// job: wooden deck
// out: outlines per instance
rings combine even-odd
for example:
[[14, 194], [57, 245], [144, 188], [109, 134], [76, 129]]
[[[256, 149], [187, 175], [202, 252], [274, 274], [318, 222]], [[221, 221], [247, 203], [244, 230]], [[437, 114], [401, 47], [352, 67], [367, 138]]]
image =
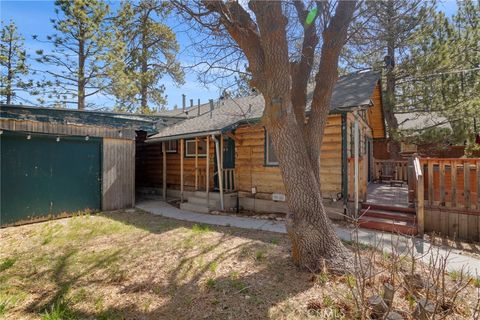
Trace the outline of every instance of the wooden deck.
[[406, 185], [401, 187], [395, 186], [390, 186], [390, 184], [370, 183], [367, 188], [367, 202], [371, 204], [390, 206], [403, 207], [409, 207], [408, 196], [408, 188]]

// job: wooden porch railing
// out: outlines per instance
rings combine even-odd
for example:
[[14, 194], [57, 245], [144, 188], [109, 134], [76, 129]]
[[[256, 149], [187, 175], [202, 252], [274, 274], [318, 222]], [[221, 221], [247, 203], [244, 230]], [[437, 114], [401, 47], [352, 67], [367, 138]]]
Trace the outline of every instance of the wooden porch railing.
[[422, 168], [420, 160], [417, 156], [414, 156], [411, 161], [411, 166], [413, 170], [409, 182], [409, 190], [413, 189], [416, 198], [415, 205], [416, 209], [417, 225], [419, 235], [423, 236], [425, 228], [424, 199], [424, 177]]
[[235, 185], [235, 169], [233, 168], [224, 168], [223, 171], [223, 178], [224, 182], [223, 186], [225, 191], [228, 192], [232, 192], [236, 190]]
[[380, 160], [374, 159], [373, 166], [373, 177], [375, 181], [386, 181], [390, 180], [407, 181], [408, 179], [408, 160]]
[[480, 158], [421, 158], [420, 163], [427, 179], [423, 182], [426, 190], [425, 199], [426, 205], [430, 207], [443, 207], [460, 209], [468, 211], [480, 211]]

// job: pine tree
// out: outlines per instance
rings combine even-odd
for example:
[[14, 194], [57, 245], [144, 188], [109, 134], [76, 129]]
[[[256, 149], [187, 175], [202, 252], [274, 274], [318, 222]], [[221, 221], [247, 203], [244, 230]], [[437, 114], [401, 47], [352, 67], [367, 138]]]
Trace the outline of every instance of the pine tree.
[[137, 110], [143, 113], [150, 113], [157, 107], [166, 105], [165, 86], [160, 82], [166, 74], [177, 84], [183, 83], [184, 75], [179, 63], [176, 59], [179, 49], [175, 34], [165, 21], [171, 10], [171, 6], [168, 2], [156, 0], [142, 0], [137, 2], [131, 1], [124, 2], [115, 21], [121, 41], [126, 44], [126, 50], [124, 58], [126, 67], [125, 71], [126, 77], [113, 77], [112, 92], [120, 103], [119, 109], [126, 111], [133, 111]]
[[[107, 86], [106, 80], [110, 66], [114, 64], [110, 59], [116, 56], [108, 53], [107, 49], [112, 43], [112, 34], [107, 19], [109, 8], [103, 1], [93, 0], [55, 0], [57, 18], [51, 20], [56, 33], [47, 37], [46, 42], [53, 45], [52, 52], [37, 51], [38, 61], [48, 66], [45, 72], [48, 77], [52, 77], [53, 81], [43, 82], [49, 90], [47, 92], [49, 97], [57, 100], [62, 104], [75, 104], [80, 111], [86, 108], [86, 99], [102, 92]], [[34, 39], [39, 38], [34, 35]]]
[[480, 2], [462, 1], [458, 4], [458, 12], [450, 19], [441, 12], [436, 13], [428, 23], [424, 24], [415, 36], [415, 45], [410, 48], [410, 58], [404, 65], [409, 76], [400, 82], [398, 92], [399, 108], [406, 110], [436, 112], [449, 120], [454, 133], [449, 142], [459, 144], [466, 142], [471, 145], [474, 137], [475, 121], [479, 121], [480, 109]]
[[392, 157], [399, 158], [400, 146], [397, 138], [398, 134], [398, 123], [395, 117], [396, 107], [396, 89], [397, 81], [405, 76], [402, 65], [405, 59], [408, 59], [409, 48], [412, 44], [415, 34], [432, 13], [433, 3], [428, 1], [420, 0], [385, 0], [381, 1], [369, 1], [365, 3], [363, 13], [359, 18], [353, 28], [355, 31], [349, 45], [344, 52], [344, 58], [347, 63], [347, 69], [384, 68], [385, 79], [384, 84], [384, 113], [390, 138], [393, 138], [390, 150]]
[[29, 73], [29, 67], [26, 62], [27, 56], [24, 46], [24, 39], [18, 32], [16, 24], [12, 20], [8, 24], [4, 25], [3, 21], [0, 36], [0, 64], [2, 67], [1, 77], [0, 96], [2, 96], [2, 101], [9, 105], [17, 99], [16, 91], [29, 89], [32, 85], [31, 81], [26, 81], [25, 78]]

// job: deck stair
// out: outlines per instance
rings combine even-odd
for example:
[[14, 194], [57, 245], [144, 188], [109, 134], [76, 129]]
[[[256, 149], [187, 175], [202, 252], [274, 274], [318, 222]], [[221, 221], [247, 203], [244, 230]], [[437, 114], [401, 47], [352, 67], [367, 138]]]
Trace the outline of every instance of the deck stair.
[[[180, 204], [180, 208], [184, 210], [197, 212], [202, 213], [208, 213], [212, 210], [220, 210], [221, 208], [220, 194], [217, 192], [209, 192], [208, 201], [206, 192], [201, 191], [197, 191], [192, 195], [187, 197], [187, 201]], [[224, 204], [226, 209], [236, 206], [236, 201], [237, 193], [224, 193]]]
[[417, 235], [416, 213], [414, 208], [397, 206], [382, 205], [365, 202], [362, 206], [360, 213], [359, 226], [363, 228], [378, 230], [388, 232], [409, 235]]

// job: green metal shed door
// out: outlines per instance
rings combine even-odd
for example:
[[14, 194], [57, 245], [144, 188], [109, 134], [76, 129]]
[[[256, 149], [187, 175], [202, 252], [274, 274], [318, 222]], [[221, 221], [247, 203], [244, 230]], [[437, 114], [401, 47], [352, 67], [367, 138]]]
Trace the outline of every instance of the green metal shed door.
[[91, 138], [87, 141], [82, 137], [61, 137], [60, 141], [56, 142], [56, 136], [36, 135], [32, 134], [31, 139], [27, 139], [27, 133], [4, 132], [0, 137], [1, 182], [0, 199], [0, 224], [4, 225], [50, 215], [56, 215], [66, 212], [74, 212], [87, 209], [99, 210], [101, 206], [101, 139]]

